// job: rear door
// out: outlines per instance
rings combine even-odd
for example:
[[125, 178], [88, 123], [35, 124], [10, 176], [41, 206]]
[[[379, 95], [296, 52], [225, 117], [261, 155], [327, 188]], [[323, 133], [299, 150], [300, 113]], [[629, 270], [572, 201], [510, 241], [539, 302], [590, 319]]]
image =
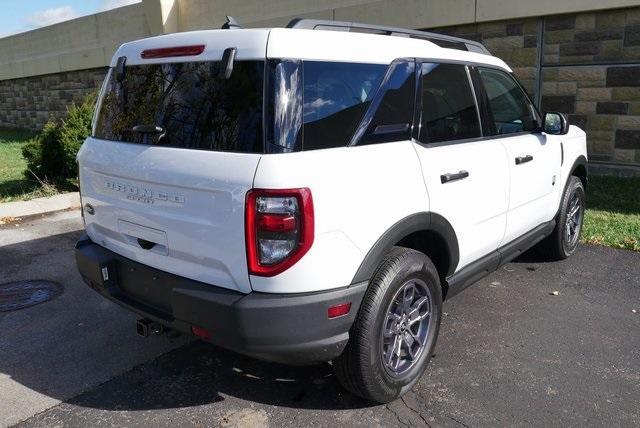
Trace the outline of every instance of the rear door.
[[491, 134], [500, 140], [508, 154], [510, 180], [509, 207], [505, 237], [505, 243], [514, 240], [542, 223], [551, 219], [555, 213], [554, 188], [559, 181], [560, 163], [560, 144], [556, 137], [546, 135], [538, 131], [540, 123], [539, 115], [523, 89], [511, 75], [501, 70], [478, 67], [479, 78], [482, 83], [487, 103], [487, 117]]
[[504, 235], [508, 198], [509, 181], [506, 151], [500, 141], [482, 138], [480, 118], [468, 68], [461, 64], [429, 63], [421, 64], [421, 89], [419, 95], [422, 106], [418, 141], [415, 145], [421, 163], [430, 203], [430, 211], [441, 215], [451, 223], [458, 237], [460, 260], [457, 270], [498, 248]]
[[100, 101], [93, 134], [84, 144], [78, 156], [83, 203], [93, 205], [94, 214], [85, 214], [86, 230], [92, 240], [121, 255], [158, 269], [202, 282], [243, 292], [251, 291], [247, 270], [244, 237], [244, 209], [246, 192], [250, 189], [263, 148], [262, 108], [263, 104], [264, 60], [240, 60], [235, 61], [231, 77], [226, 79], [219, 74], [219, 61], [191, 61], [127, 65], [123, 76], [117, 77], [114, 69], [110, 72]]

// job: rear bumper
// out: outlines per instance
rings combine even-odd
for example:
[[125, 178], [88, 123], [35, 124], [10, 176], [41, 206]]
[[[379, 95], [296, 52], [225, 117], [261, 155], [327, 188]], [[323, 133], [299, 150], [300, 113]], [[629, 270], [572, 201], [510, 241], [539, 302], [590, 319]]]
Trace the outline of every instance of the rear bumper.
[[[211, 342], [219, 346], [261, 359], [290, 364], [309, 364], [330, 360], [341, 354], [348, 340], [348, 333], [357, 313], [367, 285], [363, 283], [325, 292], [298, 294], [241, 293], [184, 278], [155, 269], [123, 257], [91, 241], [85, 235], [76, 245], [75, 253], [78, 269], [84, 281], [103, 296], [140, 315], [160, 323], [174, 330], [190, 334], [192, 326], [203, 327], [212, 333]], [[347, 315], [329, 320], [326, 312], [330, 306], [351, 301], [351, 310]]]

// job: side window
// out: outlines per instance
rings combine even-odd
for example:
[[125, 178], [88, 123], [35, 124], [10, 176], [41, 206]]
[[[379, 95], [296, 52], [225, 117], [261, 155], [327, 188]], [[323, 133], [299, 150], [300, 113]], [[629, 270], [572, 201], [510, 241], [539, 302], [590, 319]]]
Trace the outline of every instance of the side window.
[[480, 137], [481, 133], [478, 112], [472, 89], [466, 69], [464, 65], [450, 64], [422, 63], [421, 68], [422, 90], [421, 94], [422, 106], [421, 123], [419, 140], [424, 143], [432, 143]]
[[388, 66], [377, 64], [341, 63], [305, 61], [303, 65], [304, 70], [303, 77], [304, 86], [303, 97], [303, 144], [304, 150], [308, 150], [346, 146], [350, 141], [360, 121], [368, 108]]
[[496, 125], [492, 135], [502, 135], [530, 131], [536, 128], [539, 123], [539, 119], [535, 109], [524, 92], [511, 75], [500, 70], [484, 68], [479, 68], [479, 74], [484, 86], [488, 102], [489, 111], [489, 115], [493, 120]]
[[413, 116], [415, 100], [415, 62], [402, 61], [392, 63], [387, 74], [371, 104], [356, 133], [354, 139], [359, 145], [372, 144], [406, 140], [410, 139], [411, 127]]

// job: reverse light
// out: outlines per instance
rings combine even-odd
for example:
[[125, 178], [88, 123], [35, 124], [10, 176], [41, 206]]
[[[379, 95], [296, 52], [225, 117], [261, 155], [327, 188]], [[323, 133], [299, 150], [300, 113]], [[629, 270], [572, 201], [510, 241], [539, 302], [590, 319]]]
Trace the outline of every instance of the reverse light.
[[260, 276], [274, 276], [286, 270], [298, 261], [311, 247], [314, 237], [314, 215], [311, 191], [307, 188], [278, 190], [256, 189], [251, 190], [247, 193], [245, 213], [245, 228], [248, 266], [250, 274]]
[[182, 46], [162, 48], [150, 49], [144, 50], [141, 54], [141, 58], [146, 59], [165, 58], [170, 57], [191, 56], [195, 56], [199, 55], [204, 52], [205, 45], [191, 45], [189, 46]]

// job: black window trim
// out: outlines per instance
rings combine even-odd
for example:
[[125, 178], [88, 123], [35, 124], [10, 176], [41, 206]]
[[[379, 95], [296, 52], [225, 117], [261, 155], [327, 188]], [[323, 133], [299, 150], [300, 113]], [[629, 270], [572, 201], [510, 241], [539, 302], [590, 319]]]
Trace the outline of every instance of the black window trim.
[[[418, 116], [417, 125], [417, 133], [412, 137], [412, 141], [426, 148], [448, 146], [446, 145], [462, 144], [486, 140], [490, 137], [484, 135], [483, 115], [481, 112], [475, 88], [470, 69], [474, 63], [465, 61], [444, 59], [436, 59], [416, 58], [416, 73], [417, 77], [415, 109], [420, 111], [415, 115]], [[460, 65], [464, 66], [472, 93], [478, 117], [480, 129], [480, 137], [426, 143], [419, 140], [422, 122], [422, 82], [421, 73], [417, 73], [424, 63], [449, 64]]]

